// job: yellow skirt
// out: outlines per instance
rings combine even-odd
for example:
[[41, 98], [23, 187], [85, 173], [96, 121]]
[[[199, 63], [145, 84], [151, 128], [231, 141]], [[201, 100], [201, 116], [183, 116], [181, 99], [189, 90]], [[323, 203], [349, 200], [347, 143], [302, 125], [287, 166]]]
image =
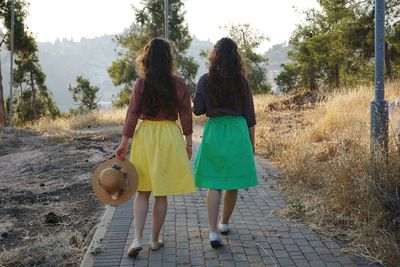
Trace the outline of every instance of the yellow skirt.
[[152, 191], [155, 196], [162, 196], [191, 193], [195, 191], [194, 180], [192, 172], [187, 155], [184, 140], [179, 125], [174, 121], [156, 121], [144, 120], [139, 125], [134, 135], [132, 143], [130, 159], [137, 171], [139, 179], [138, 184], [138, 191]]

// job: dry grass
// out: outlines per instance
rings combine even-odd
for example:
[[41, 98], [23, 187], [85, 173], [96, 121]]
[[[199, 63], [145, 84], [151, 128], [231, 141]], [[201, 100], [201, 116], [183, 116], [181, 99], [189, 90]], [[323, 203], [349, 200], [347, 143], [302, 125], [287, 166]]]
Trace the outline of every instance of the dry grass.
[[61, 118], [54, 120], [47, 118], [43, 118], [33, 124], [26, 125], [26, 127], [32, 128], [40, 132], [52, 135], [62, 134], [69, 133], [74, 130], [79, 130], [91, 128], [111, 126], [119, 126], [123, 124], [125, 117], [126, 113], [126, 109], [111, 109], [109, 110], [97, 110], [81, 114], [74, 115], [70, 117], [66, 118]]
[[[400, 200], [399, 196], [400, 182], [399, 172], [400, 168], [400, 154], [396, 134], [394, 130], [398, 114], [392, 117], [390, 129], [390, 151], [388, 161], [377, 168], [374, 176], [370, 156], [370, 102], [373, 97], [373, 87], [361, 87], [351, 91], [332, 94], [314, 108], [293, 111], [289, 110], [276, 112], [267, 110], [268, 102], [282, 100], [263, 97], [256, 97], [257, 120], [257, 148], [265, 155], [280, 164], [285, 178], [285, 189], [289, 202], [293, 204], [286, 210], [286, 214], [297, 216], [305, 220], [316, 230], [351, 242], [347, 250], [357, 255], [394, 267], [400, 257]], [[393, 99], [399, 95], [398, 88], [392, 84], [387, 87], [387, 99]]]
[[72, 232], [65, 231], [54, 235], [38, 237], [34, 242], [22, 247], [18, 247], [10, 250], [5, 250], [0, 253], [0, 266], [8, 267], [23, 266], [47, 266], [51, 267], [72, 266], [79, 266], [81, 260], [85, 252], [84, 241], [79, 239], [79, 235], [75, 234]]

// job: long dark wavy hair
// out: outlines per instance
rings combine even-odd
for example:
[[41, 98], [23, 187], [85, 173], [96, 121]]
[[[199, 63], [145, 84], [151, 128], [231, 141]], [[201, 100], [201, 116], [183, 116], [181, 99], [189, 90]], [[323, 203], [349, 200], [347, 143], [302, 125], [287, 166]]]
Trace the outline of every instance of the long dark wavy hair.
[[176, 90], [174, 80], [175, 61], [172, 52], [172, 46], [167, 40], [160, 38], [153, 38], [145, 48], [141, 56], [138, 61], [141, 73], [145, 80], [141, 104], [137, 108], [135, 112], [151, 116], [156, 116], [161, 112], [166, 112], [167, 114], [172, 115], [176, 113], [178, 103]]
[[214, 46], [209, 58], [210, 63], [209, 67], [208, 82], [208, 93], [210, 105], [214, 107], [234, 107], [242, 105], [244, 102], [245, 97], [248, 92], [246, 76], [246, 73], [242, 59], [239, 53], [237, 44], [231, 39], [226, 37], [219, 40]]

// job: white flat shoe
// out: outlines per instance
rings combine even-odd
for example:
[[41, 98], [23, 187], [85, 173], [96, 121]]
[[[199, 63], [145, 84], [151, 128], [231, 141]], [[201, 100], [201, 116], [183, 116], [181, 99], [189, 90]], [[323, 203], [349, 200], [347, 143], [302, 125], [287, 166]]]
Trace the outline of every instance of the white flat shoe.
[[139, 253], [142, 249], [142, 240], [134, 240], [130, 246], [128, 250], [128, 256], [131, 257], [137, 257]]
[[223, 224], [219, 223], [218, 227], [221, 234], [223, 235], [227, 235], [229, 233], [230, 229], [230, 228], [228, 224]]
[[162, 240], [157, 240], [159, 241], [150, 241], [150, 248], [152, 251], [156, 251], [160, 249], [160, 248], [164, 246], [164, 244]]

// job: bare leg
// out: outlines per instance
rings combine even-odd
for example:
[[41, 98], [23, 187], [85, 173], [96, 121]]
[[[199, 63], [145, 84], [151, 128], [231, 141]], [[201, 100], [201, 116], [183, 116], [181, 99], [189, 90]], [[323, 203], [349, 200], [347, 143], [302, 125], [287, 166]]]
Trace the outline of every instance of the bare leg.
[[144, 192], [138, 191], [136, 195], [134, 206], [134, 239], [137, 240], [143, 240], [143, 232], [147, 216], [149, 205], [149, 199], [151, 192]]
[[165, 221], [166, 214], [168, 205], [167, 196], [155, 196], [154, 207], [153, 205], [152, 228], [151, 241], [153, 242], [157, 242], [158, 240], [160, 231]]
[[223, 203], [223, 210], [221, 219], [220, 223], [223, 224], [228, 224], [231, 216], [235, 207], [237, 199], [237, 194], [238, 190], [228, 190], [224, 192]]
[[221, 199], [221, 192], [222, 191], [218, 190], [209, 189], [207, 195], [207, 203], [208, 219], [210, 233], [211, 232], [217, 233], [217, 224], [219, 209], [219, 207]]

